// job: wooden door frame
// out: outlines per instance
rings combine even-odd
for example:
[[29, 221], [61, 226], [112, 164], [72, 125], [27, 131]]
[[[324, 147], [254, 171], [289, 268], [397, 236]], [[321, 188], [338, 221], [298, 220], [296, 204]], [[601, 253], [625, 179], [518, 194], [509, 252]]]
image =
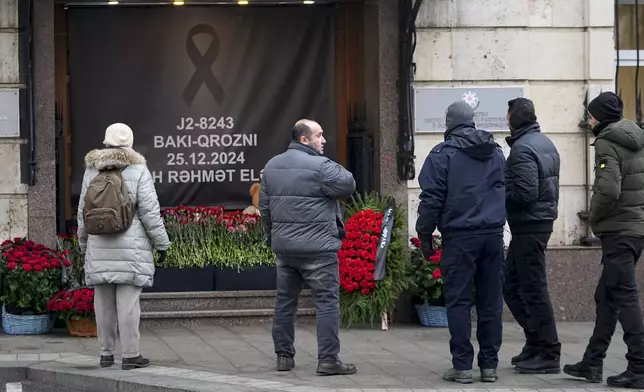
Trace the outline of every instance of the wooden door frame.
[[363, 48], [364, 36], [363, 22], [364, 18], [364, 3], [343, 3], [337, 6], [335, 21], [335, 79], [336, 101], [337, 135], [337, 158], [339, 163], [346, 167], [347, 163], [347, 139], [349, 128], [350, 109], [353, 104], [363, 101], [363, 94], [361, 86], [361, 78], [358, 72], [364, 64], [364, 52]]
[[74, 214], [72, 210], [72, 200], [71, 196], [72, 182], [71, 147], [71, 129], [69, 88], [68, 53], [68, 46], [67, 11], [64, 4], [54, 4], [55, 53], [55, 101], [59, 107], [63, 124], [63, 135], [65, 142], [65, 161], [64, 180], [60, 180], [56, 187], [65, 186], [64, 192], [66, 200], [61, 200], [59, 204], [63, 211], [57, 211], [57, 214], [63, 214], [67, 221], [72, 220]]

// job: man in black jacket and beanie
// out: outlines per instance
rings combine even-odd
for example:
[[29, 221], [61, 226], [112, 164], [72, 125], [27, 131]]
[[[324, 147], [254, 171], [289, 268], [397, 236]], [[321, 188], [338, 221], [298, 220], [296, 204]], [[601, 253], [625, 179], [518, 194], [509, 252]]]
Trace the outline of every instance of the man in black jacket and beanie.
[[514, 317], [523, 329], [526, 337], [526, 344], [520, 354], [512, 358], [512, 363], [520, 373], [559, 373], [561, 345], [559, 341], [547, 285], [545, 261], [545, 250], [553, 229], [553, 223], [557, 218], [558, 210], [560, 157], [555, 146], [549, 138], [541, 132], [532, 101], [524, 97], [509, 101], [508, 118], [511, 135], [506, 140], [511, 149], [507, 162], [505, 175], [507, 216], [512, 236], [505, 263], [504, 298]]

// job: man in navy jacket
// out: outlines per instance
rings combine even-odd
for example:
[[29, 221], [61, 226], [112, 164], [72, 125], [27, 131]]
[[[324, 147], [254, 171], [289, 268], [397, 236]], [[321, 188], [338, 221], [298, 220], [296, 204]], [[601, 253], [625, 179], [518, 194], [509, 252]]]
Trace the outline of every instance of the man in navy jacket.
[[446, 117], [445, 141], [434, 147], [426, 159], [418, 177], [421, 191], [416, 229], [421, 240], [421, 248], [425, 257], [432, 254], [432, 234], [437, 226], [443, 238], [443, 256], [441, 264], [450, 334], [450, 346], [453, 367], [442, 376], [445, 380], [466, 383], [472, 383], [473, 346], [470, 342], [471, 332], [470, 310], [472, 302], [472, 283], [476, 285], [477, 337], [479, 344], [478, 365], [481, 371], [481, 381], [492, 382], [497, 380], [498, 353], [502, 340], [502, 287], [503, 231], [506, 220], [504, 178], [505, 159], [502, 150], [494, 141], [492, 134], [475, 128], [473, 110], [466, 102], [458, 101], [449, 106]]

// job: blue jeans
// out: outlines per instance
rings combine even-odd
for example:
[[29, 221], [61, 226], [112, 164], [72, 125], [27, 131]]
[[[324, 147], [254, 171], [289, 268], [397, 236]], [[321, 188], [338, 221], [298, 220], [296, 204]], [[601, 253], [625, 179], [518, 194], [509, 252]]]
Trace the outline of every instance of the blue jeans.
[[276, 354], [288, 357], [294, 357], [295, 353], [294, 342], [294, 324], [298, 303], [303, 281], [311, 289], [316, 308], [318, 352], [318, 361], [332, 363], [337, 362], [340, 348], [339, 333], [340, 316], [339, 305], [339, 277], [337, 253], [305, 256], [277, 255], [277, 294], [272, 335]]

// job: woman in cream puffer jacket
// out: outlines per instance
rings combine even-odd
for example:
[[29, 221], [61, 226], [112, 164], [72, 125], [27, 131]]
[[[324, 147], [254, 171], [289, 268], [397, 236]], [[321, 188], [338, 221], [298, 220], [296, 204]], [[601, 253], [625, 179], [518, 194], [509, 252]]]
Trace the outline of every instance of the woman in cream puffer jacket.
[[[152, 287], [155, 272], [153, 256], [154, 250], [164, 253], [170, 244], [160, 212], [160, 207], [153, 180], [144, 157], [132, 149], [133, 135], [128, 125], [116, 123], [107, 128], [104, 144], [107, 148], [90, 151], [85, 158], [85, 171], [78, 209], [78, 234], [81, 251], [85, 254], [85, 271], [86, 283], [95, 288], [95, 310], [99, 341], [101, 348], [101, 367], [110, 367], [114, 362], [113, 352], [118, 328], [120, 332], [123, 356], [122, 369], [131, 369], [148, 366], [150, 362], [139, 354], [139, 327], [140, 311], [139, 298], [143, 287]], [[110, 167], [124, 168], [122, 175], [129, 196], [135, 203], [136, 213], [129, 229], [122, 233], [110, 235], [88, 235], [84, 226], [83, 212], [86, 192], [91, 180], [98, 175], [99, 171]]]

